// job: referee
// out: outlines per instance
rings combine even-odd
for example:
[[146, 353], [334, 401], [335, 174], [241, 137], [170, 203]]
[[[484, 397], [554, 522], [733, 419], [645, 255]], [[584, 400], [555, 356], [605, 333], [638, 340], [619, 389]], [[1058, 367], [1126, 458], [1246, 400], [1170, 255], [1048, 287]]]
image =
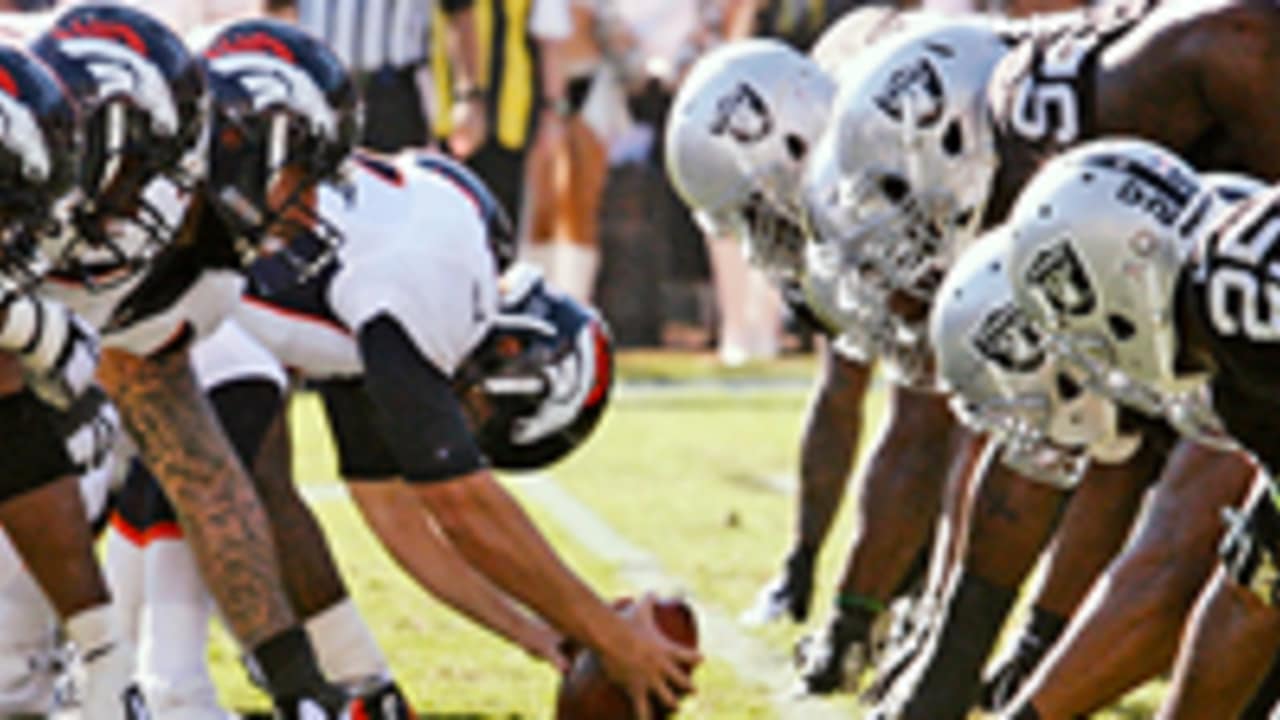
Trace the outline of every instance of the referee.
[[419, 77], [429, 83], [430, 79], [423, 71], [428, 59], [429, 24], [434, 0], [297, 0], [299, 25], [326, 41], [351, 71], [363, 93], [365, 105], [365, 124], [361, 141], [364, 146], [383, 152], [393, 152], [405, 147], [426, 145], [430, 137], [427, 109]]

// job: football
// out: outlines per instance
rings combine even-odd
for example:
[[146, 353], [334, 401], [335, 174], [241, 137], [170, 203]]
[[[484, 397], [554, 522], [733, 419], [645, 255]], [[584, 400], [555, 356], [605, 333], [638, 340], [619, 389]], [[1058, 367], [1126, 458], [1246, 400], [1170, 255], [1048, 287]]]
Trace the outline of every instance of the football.
[[[556, 716], [557, 720], [630, 720], [635, 717], [626, 694], [608, 679], [598, 656], [594, 651], [584, 649], [575, 655], [570, 669], [563, 679], [558, 693]], [[696, 619], [693, 609], [684, 599], [657, 599], [654, 604], [654, 615], [657, 626], [667, 637], [683, 645], [696, 648], [698, 644], [698, 633]], [[633, 612], [634, 605], [629, 599], [613, 604], [623, 613]], [[672, 713], [660, 709], [655, 702], [652, 718], [668, 718]]]

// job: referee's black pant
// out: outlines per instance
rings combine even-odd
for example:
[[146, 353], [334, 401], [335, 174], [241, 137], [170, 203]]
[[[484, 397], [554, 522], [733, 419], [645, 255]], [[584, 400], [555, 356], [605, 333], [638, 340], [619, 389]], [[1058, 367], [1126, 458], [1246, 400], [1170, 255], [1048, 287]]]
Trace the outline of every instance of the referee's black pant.
[[362, 79], [365, 105], [365, 123], [361, 145], [380, 152], [391, 153], [407, 147], [425, 146], [430, 138], [430, 129], [416, 75], [418, 67], [409, 66], [401, 68], [386, 67], [378, 71], [366, 74]]

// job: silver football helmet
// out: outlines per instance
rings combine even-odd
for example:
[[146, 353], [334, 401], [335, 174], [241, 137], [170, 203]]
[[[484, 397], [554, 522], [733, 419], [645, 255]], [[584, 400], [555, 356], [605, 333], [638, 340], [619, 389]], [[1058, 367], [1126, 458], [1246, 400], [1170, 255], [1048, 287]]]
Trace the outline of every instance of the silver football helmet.
[[865, 60], [843, 66], [831, 122], [809, 161], [803, 191], [806, 214], [815, 242], [838, 245], [840, 251], [828, 253], [828, 261], [843, 263], [843, 271], [865, 274], [871, 283], [929, 300], [957, 249], [957, 240], [971, 238], [980, 224], [996, 164], [993, 128], [985, 108], [986, 86], [996, 64], [1008, 48], [992, 24], [976, 19], [954, 19], [908, 29], [871, 47]]
[[671, 108], [665, 140], [666, 168], [676, 190], [708, 232], [730, 234], [743, 239], [751, 261], [772, 274], [793, 278], [801, 273], [804, 242], [799, 191], [803, 165], [825, 126], [836, 84], [810, 58], [775, 40], [754, 39], [726, 44], [701, 58], [682, 84]]
[[827, 249], [810, 243], [806, 252], [806, 271], [798, 282], [807, 306], [836, 336], [836, 347], [844, 356], [866, 363], [876, 359], [896, 384], [932, 390], [934, 378], [928, 338], [922, 327], [901, 322], [884, 310], [884, 295], [856, 274], [839, 272], [833, 264], [813, 258]]
[[1174, 287], [1196, 231], [1198, 211], [1208, 196], [1195, 170], [1171, 152], [1143, 140], [1121, 139], [1084, 144], [1047, 164], [1027, 186], [1010, 214], [1013, 242], [1009, 268], [1017, 302], [1053, 334], [1052, 348], [1066, 362], [1083, 371], [1095, 388], [1152, 416], [1163, 414], [1163, 398], [1192, 390], [1204, 377], [1184, 377], [1175, 372]]
[[1118, 437], [1116, 404], [1091, 389], [1078, 372], [1058, 364], [1047, 350], [1044, 334], [1015, 303], [1006, 268], [1010, 244], [1008, 233], [1002, 228], [982, 238], [959, 258], [941, 287], [930, 319], [930, 337], [937, 361], [940, 385], [952, 394], [949, 403], [956, 416], [968, 426], [1001, 441], [1004, 462], [1029, 477], [1066, 489], [1076, 485], [1086, 465], [1090, 449], [1097, 448], [1102, 460], [1115, 460], [1118, 451], [1136, 450], [1136, 439]]

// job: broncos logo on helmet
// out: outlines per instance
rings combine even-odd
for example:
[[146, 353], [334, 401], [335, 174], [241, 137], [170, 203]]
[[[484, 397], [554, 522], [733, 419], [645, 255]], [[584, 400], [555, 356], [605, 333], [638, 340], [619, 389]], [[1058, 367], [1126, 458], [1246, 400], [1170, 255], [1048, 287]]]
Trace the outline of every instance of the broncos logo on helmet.
[[31, 286], [48, 270], [49, 258], [60, 255], [71, 239], [72, 210], [83, 199], [76, 182], [80, 148], [80, 119], [68, 94], [52, 73], [34, 57], [17, 48], [0, 46], [0, 283], [10, 289]]
[[81, 5], [64, 12], [49, 30], [35, 40], [33, 48], [65, 84], [85, 114], [86, 147], [81, 160], [80, 181], [90, 201], [77, 214], [79, 241], [55, 262], [58, 274], [97, 288], [120, 281], [147, 267], [154, 256], [174, 241], [185, 214], [186, 202], [179, 197], [203, 179], [208, 100], [202, 69], [183, 43], [163, 22], [129, 6]]
[[608, 405], [613, 379], [613, 349], [607, 327], [594, 311], [547, 287], [540, 273], [530, 266], [517, 264], [504, 275], [500, 312], [488, 337], [466, 362], [458, 375], [459, 394], [480, 394], [482, 410], [471, 412], [479, 445], [496, 467], [509, 470], [533, 470], [554, 463], [574, 449], [593, 432]]

